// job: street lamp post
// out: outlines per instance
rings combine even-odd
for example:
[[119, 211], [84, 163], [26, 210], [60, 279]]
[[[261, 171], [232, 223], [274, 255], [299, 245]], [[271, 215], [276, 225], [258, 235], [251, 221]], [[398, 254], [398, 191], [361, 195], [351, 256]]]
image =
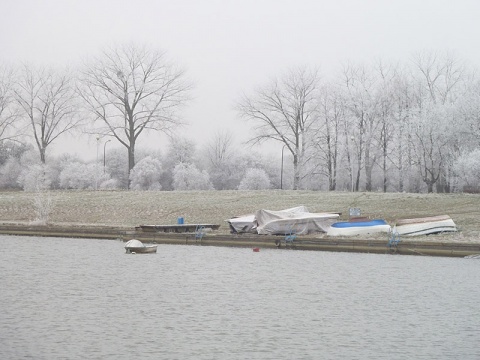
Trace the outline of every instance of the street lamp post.
[[111, 139], [107, 140], [104, 144], [103, 162], [103, 171], [105, 175], [106, 169], [106, 147], [107, 143], [111, 141]]

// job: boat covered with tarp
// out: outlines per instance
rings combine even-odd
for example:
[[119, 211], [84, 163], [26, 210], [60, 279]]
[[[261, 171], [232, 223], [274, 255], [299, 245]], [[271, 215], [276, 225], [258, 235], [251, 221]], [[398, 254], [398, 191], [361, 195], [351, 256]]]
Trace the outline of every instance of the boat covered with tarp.
[[304, 206], [297, 207], [280, 210], [268, 210], [264, 209], [258, 210], [253, 214], [246, 215], [237, 217], [227, 220], [229, 224], [232, 233], [245, 233], [245, 232], [270, 235], [276, 235], [295, 234], [302, 235], [321, 232], [326, 232], [330, 225], [338, 219], [340, 213], [312, 213]]

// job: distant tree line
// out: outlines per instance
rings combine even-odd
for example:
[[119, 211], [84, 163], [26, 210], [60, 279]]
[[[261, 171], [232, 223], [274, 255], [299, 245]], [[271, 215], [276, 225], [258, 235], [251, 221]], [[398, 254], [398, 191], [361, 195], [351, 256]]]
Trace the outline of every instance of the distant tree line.
[[368, 64], [344, 64], [340, 72], [327, 81], [322, 78], [317, 71], [306, 68], [292, 69], [241, 99], [238, 104], [239, 113], [254, 126], [255, 133], [250, 142], [277, 141], [293, 156], [294, 176], [293, 188], [364, 191], [452, 192], [461, 190], [463, 186], [478, 186], [480, 182], [480, 82], [476, 72], [448, 53], [423, 52], [414, 55], [407, 64], [389, 64], [379, 61]]
[[[0, 189], [22, 189], [28, 191], [35, 191], [41, 189], [78, 189], [101, 190], [126, 189], [137, 190], [183, 190], [212, 190], [241, 189], [262, 190], [280, 187], [279, 159], [274, 159], [257, 152], [241, 152], [230, 143], [226, 144], [225, 151], [220, 158], [212, 149], [222, 139], [231, 138], [229, 133], [216, 133], [210, 142], [199, 148], [194, 142], [188, 139], [180, 138], [170, 142], [164, 154], [158, 150], [140, 149], [136, 155], [137, 161], [132, 170], [128, 172], [128, 159], [125, 149], [115, 148], [105, 151], [105, 158], [89, 161], [82, 160], [78, 155], [65, 154], [58, 156], [51, 156], [46, 164], [40, 162], [33, 145], [26, 146], [8, 141], [2, 142], [2, 154], [10, 154], [0, 159]], [[288, 165], [284, 171], [285, 177], [292, 173]], [[284, 181], [285, 186], [291, 187], [290, 181]]]
[[[368, 64], [343, 64], [340, 71], [326, 79], [316, 69], [301, 67], [289, 70], [237, 100], [236, 107], [240, 118], [250, 124], [252, 136], [248, 145], [260, 145], [266, 142], [277, 142], [281, 148], [281, 156], [261, 154], [261, 147], [236, 146], [230, 132], [217, 132], [200, 147], [192, 141], [175, 136], [174, 129], [182, 123], [177, 111], [187, 104], [192, 84], [187, 80], [185, 71], [169, 61], [164, 53], [140, 46], [129, 44], [107, 50], [78, 69], [56, 69], [23, 64], [16, 68], [0, 64], [0, 188], [25, 189], [117, 189], [148, 190], [307, 189], [311, 190], [441, 192], [461, 191], [464, 187], [475, 188], [480, 184], [480, 81], [475, 71], [448, 53], [423, 52], [415, 54], [408, 63], [387, 64], [379, 60]], [[113, 140], [121, 147], [111, 147], [98, 159], [88, 162], [68, 153], [56, 157], [48, 154], [49, 145], [71, 131], [81, 131], [95, 138], [98, 146]], [[172, 140], [164, 153], [142, 147], [143, 135], [148, 132], [168, 134]]]

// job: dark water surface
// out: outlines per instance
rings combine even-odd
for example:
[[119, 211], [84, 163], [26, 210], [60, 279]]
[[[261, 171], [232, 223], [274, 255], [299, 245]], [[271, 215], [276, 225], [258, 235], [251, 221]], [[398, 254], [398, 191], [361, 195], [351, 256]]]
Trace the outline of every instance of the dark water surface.
[[126, 255], [120, 241], [0, 236], [0, 359], [463, 359], [480, 359], [480, 260], [472, 259], [356, 254], [264, 249], [257, 253], [248, 248], [236, 248], [160, 245], [157, 254]]

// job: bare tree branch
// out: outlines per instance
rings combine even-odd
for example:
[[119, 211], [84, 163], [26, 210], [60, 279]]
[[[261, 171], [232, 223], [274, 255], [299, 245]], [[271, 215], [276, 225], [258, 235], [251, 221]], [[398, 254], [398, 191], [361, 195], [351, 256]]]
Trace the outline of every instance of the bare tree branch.
[[257, 89], [252, 96], [243, 96], [238, 103], [236, 108], [242, 118], [253, 123], [254, 134], [248, 143], [256, 144], [271, 140], [282, 143], [290, 152], [293, 156], [294, 170], [294, 189], [298, 189], [300, 177], [301, 159], [304, 155], [308, 140], [307, 133], [314, 127], [316, 112], [316, 93], [318, 89], [319, 78], [318, 71], [305, 68], [290, 69], [282, 78], [274, 80], [264, 88]]
[[130, 44], [119, 47], [105, 50], [100, 57], [96, 59], [82, 71], [81, 84], [78, 90], [85, 103], [87, 108], [94, 116], [95, 121], [100, 125], [94, 130], [99, 134], [113, 137], [127, 148], [129, 156], [129, 172], [133, 169], [135, 162], [135, 148], [137, 140], [144, 131], [160, 131], [171, 135], [173, 127], [182, 124], [176, 115], [176, 111], [188, 100], [188, 93], [192, 86], [185, 78], [185, 72], [179, 69], [167, 61], [164, 53]]
[[68, 71], [59, 71], [52, 68], [36, 68], [32, 66], [24, 64], [21, 69], [20, 75], [14, 91], [16, 101], [20, 108], [20, 112], [22, 116], [29, 124], [30, 131], [34, 138], [40, 154], [40, 159], [44, 164], [46, 161], [46, 151], [49, 145], [63, 135], [80, 126], [83, 122], [78, 112], [78, 102], [75, 93], [74, 79]]

